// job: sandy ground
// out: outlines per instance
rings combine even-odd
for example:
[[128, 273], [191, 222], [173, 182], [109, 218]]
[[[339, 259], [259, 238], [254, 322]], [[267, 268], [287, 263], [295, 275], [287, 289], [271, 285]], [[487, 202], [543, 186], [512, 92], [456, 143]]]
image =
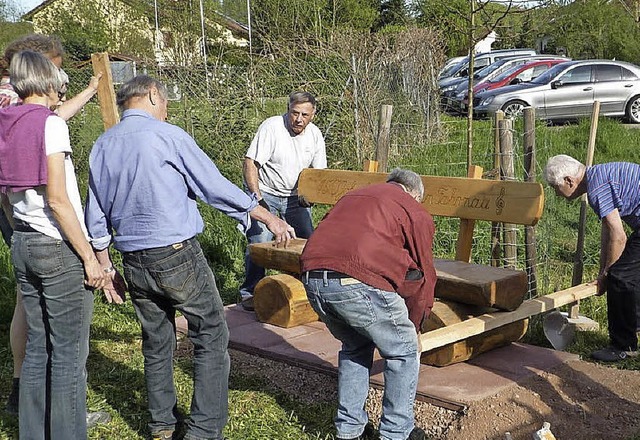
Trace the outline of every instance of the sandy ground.
[[[576, 359], [537, 376], [531, 376], [522, 382], [481, 401], [470, 403], [466, 413], [462, 414], [420, 402], [416, 404], [416, 422], [434, 439], [450, 440], [507, 439], [506, 433], [510, 433], [513, 439], [532, 439], [535, 432], [542, 428], [544, 422], [550, 423], [550, 430], [557, 440], [625, 440], [640, 439], [640, 372], [623, 370]], [[335, 377], [306, 370], [232, 350], [232, 363], [234, 374], [259, 375], [269, 380], [273, 386], [299, 400], [313, 402], [325, 400], [335, 402], [337, 381]], [[380, 414], [381, 391], [371, 389], [367, 409], [373, 421], [377, 421]]]

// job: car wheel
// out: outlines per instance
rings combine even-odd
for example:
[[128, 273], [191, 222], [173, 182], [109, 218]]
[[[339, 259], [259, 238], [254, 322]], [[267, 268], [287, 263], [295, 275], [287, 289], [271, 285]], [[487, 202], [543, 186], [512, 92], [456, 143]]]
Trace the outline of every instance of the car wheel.
[[637, 124], [640, 123], [640, 94], [639, 96], [635, 96], [631, 99], [627, 105], [626, 110], [626, 115], [628, 122]]
[[504, 113], [505, 118], [512, 119], [519, 118], [522, 114], [523, 109], [528, 105], [524, 102], [519, 100], [512, 100], [505, 103], [501, 109]]

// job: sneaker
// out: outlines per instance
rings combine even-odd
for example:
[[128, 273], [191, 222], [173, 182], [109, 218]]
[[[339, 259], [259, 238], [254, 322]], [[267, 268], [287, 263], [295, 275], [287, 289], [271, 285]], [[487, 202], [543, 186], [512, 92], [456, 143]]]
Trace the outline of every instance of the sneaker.
[[607, 347], [596, 351], [590, 354], [593, 359], [605, 362], [617, 362], [629, 358], [638, 357], [638, 351], [626, 351], [616, 348], [612, 346]]
[[12, 388], [6, 404], [5, 411], [9, 414], [14, 416], [18, 416], [19, 406], [19, 384], [20, 378], [13, 378]]
[[87, 429], [90, 429], [94, 427], [99, 424], [105, 424], [110, 422], [111, 418], [110, 414], [106, 412], [102, 411], [97, 411], [95, 412], [87, 412], [86, 417]]
[[154, 433], [152, 433], [152, 437], [151, 435], [152, 440], [173, 440], [174, 430], [165, 430]]
[[240, 303], [243, 309], [247, 311], [254, 311], [254, 303], [253, 296], [249, 297], [247, 297], [242, 299], [241, 303]]

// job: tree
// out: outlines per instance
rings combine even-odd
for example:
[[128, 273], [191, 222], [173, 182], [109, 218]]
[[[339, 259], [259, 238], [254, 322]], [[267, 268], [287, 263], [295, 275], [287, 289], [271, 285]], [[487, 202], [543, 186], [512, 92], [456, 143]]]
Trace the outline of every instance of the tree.
[[375, 30], [379, 30], [387, 26], [405, 26], [410, 23], [410, 20], [407, 7], [404, 0], [382, 0], [380, 6], [380, 15], [374, 27]]

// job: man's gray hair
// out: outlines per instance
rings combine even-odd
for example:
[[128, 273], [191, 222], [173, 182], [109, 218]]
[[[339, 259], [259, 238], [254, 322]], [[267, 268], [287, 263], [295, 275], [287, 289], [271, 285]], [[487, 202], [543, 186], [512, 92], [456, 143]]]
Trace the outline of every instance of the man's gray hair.
[[548, 184], [554, 187], [559, 186], [563, 181], [565, 177], [579, 177], [585, 167], [581, 162], [570, 156], [562, 154], [554, 156], [548, 159], [547, 163], [543, 171], [543, 178]]
[[289, 109], [296, 104], [311, 103], [315, 112], [316, 106], [316, 100], [314, 96], [310, 93], [301, 91], [297, 91], [290, 94], [289, 99], [288, 109]]
[[128, 101], [132, 98], [146, 96], [154, 86], [156, 88], [163, 99], [167, 99], [167, 90], [164, 84], [159, 81], [147, 75], [139, 75], [124, 83], [118, 91], [116, 99], [117, 104], [121, 111], [128, 109]]
[[421, 177], [416, 173], [410, 170], [400, 168], [396, 168], [391, 171], [387, 179], [387, 182], [395, 182], [403, 185], [411, 196], [421, 201], [424, 199], [424, 186]]
[[54, 91], [57, 92], [61, 90], [63, 83], [57, 67], [44, 55], [38, 52], [28, 50], [24, 50], [15, 53], [12, 58], [9, 71], [11, 84], [18, 95], [23, 100], [30, 96], [37, 95], [45, 96]]

